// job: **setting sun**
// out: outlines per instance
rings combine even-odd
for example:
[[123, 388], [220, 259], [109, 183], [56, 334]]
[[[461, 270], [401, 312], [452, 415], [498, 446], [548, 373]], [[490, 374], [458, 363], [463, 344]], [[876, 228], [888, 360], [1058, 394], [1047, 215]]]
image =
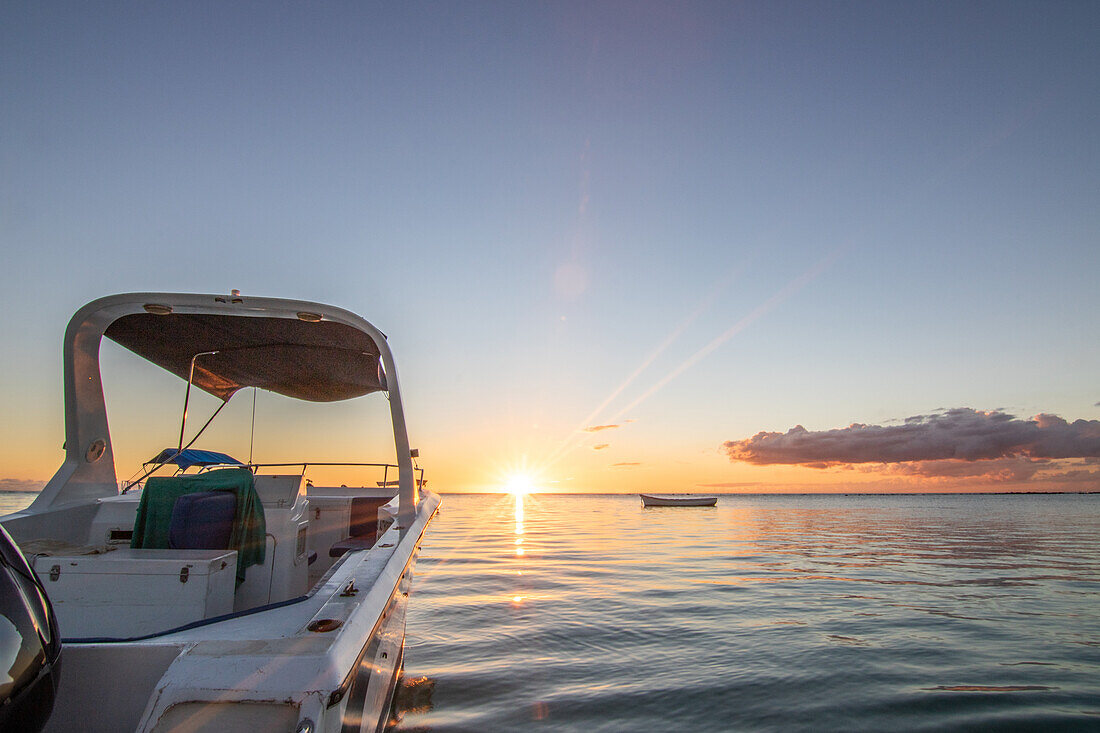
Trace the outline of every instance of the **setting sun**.
[[530, 493], [535, 490], [535, 485], [533, 479], [528, 474], [513, 474], [508, 479], [505, 485], [505, 490], [509, 493], [516, 495], [520, 495]]

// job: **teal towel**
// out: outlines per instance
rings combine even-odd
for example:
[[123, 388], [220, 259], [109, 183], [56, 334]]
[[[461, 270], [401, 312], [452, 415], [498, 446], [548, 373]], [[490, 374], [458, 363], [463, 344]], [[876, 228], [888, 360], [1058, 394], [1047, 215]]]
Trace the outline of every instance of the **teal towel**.
[[229, 548], [238, 551], [236, 578], [238, 586], [244, 581], [246, 567], [264, 563], [266, 526], [262, 504], [254, 488], [253, 474], [248, 468], [228, 468], [190, 475], [151, 478], [147, 480], [140, 499], [131, 542], [131, 548], [169, 549], [169, 531], [171, 515], [177, 499], [184, 494], [203, 491], [221, 490], [234, 492], [237, 500], [235, 517]]

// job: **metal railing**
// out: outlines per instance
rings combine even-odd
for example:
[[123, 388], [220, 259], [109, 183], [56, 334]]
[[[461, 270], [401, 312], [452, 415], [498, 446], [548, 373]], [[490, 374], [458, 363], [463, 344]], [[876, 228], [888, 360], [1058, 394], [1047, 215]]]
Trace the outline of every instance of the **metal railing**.
[[[395, 464], [381, 463], [337, 462], [317, 462], [309, 461], [307, 462], [268, 463], [251, 463], [243, 465], [255, 473], [258, 468], [276, 468], [300, 466], [302, 476], [309, 467], [370, 467], [383, 469], [383, 481], [377, 482], [380, 487], [397, 486], [399, 481], [391, 481], [387, 478], [390, 467], [399, 471], [399, 466]], [[424, 485], [424, 468], [415, 467], [414, 472], [417, 487], [421, 489]]]
[[[306, 470], [310, 467], [356, 467], [383, 468], [383, 480], [375, 483], [382, 488], [398, 486], [399, 480], [390, 480], [388, 476], [390, 468], [400, 471], [399, 465], [384, 463], [343, 462], [324, 462], [304, 461], [302, 462], [256, 463], [225, 465], [204, 465], [199, 468], [199, 474], [212, 469], [228, 467], [241, 468], [247, 468], [254, 473], [261, 468], [301, 467], [301, 475], [305, 475]], [[424, 469], [416, 466], [413, 470], [417, 488], [425, 487]], [[142, 488], [143, 484], [140, 479], [129, 483], [123, 490], [123, 494], [133, 487]], [[171, 464], [165, 463], [157, 466], [153, 471], [147, 472], [146, 478], [160, 468]], [[145, 466], [152, 465], [148, 462]]]

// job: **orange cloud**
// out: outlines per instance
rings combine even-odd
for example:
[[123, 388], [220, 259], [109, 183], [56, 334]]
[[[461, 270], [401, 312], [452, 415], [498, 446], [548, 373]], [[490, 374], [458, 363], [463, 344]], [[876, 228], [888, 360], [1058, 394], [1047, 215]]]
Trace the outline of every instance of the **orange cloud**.
[[1100, 489], [1100, 420], [1077, 420], [1071, 423], [1056, 415], [1043, 414], [1024, 420], [999, 410], [982, 412], [965, 407], [909, 417], [898, 425], [874, 425], [854, 424], [841, 429], [810, 431], [798, 425], [785, 433], [761, 432], [745, 440], [727, 441], [721, 446], [731, 461], [761, 466], [791, 466], [843, 474], [853, 472], [866, 477], [860, 484], [891, 490], [974, 490], [984, 486], [989, 490], [1042, 490], [1071, 491]]
[[584, 432], [593, 433], [599, 432], [604, 430], [613, 429], [620, 427], [620, 424], [609, 424], [603, 425], [591, 426], [584, 428]]
[[1032, 459], [1079, 458], [1100, 457], [1100, 420], [1080, 420], [1070, 423], [1056, 415], [1042, 414], [1025, 421], [998, 410], [984, 412], [966, 408], [906, 418], [903, 425], [884, 426], [856, 424], [840, 429], [809, 431], [800, 425], [784, 433], [761, 432], [747, 439], [722, 443], [730, 460], [759, 465], [799, 465], [816, 468], [855, 463], [881, 463], [888, 464], [945, 460], [980, 461], [1017, 457]]
[[1031, 480], [1041, 469], [1052, 464], [1050, 460], [1032, 460], [1027, 458], [1014, 457], [976, 461], [969, 461], [949, 459], [945, 460], [919, 461], [889, 464], [879, 467], [860, 467], [861, 470], [892, 475], [940, 479], [966, 478], [971, 480], [975, 479], [992, 483], [1013, 483]]

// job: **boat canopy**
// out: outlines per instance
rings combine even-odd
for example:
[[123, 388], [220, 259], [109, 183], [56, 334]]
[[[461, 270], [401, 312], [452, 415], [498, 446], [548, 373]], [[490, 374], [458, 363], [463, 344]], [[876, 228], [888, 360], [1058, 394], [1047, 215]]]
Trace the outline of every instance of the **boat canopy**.
[[348, 325], [299, 313], [299, 318], [247, 317], [205, 313], [138, 313], [121, 316], [107, 327], [105, 335], [122, 346], [178, 376], [224, 401], [241, 388], [256, 387], [294, 398], [317, 402], [341, 401], [386, 389], [385, 376], [380, 364], [378, 346], [367, 333]]
[[64, 334], [65, 461], [28, 509], [30, 513], [115, 496], [119, 490], [100, 367], [100, 352], [103, 336], [225, 402], [241, 388], [255, 387], [305, 401], [335, 402], [384, 390], [388, 400], [400, 481], [399, 522], [410, 527], [417, 511], [418, 495], [396, 367], [384, 333], [355, 313], [316, 302], [251, 296], [146, 292], [111, 295], [88, 303], [73, 315]]
[[195, 466], [204, 467], [218, 465], [228, 465], [243, 466], [243, 463], [226, 454], [213, 451], [194, 449], [179, 450], [175, 448], [166, 448], [155, 457], [147, 461], [146, 465], [153, 464], [174, 464], [185, 470]]

